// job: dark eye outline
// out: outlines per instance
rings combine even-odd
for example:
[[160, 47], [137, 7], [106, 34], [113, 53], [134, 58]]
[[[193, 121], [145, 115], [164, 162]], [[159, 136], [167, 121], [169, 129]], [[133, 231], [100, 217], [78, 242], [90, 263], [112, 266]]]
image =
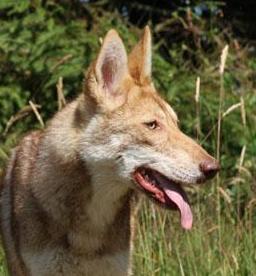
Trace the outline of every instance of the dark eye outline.
[[160, 127], [159, 122], [158, 124], [157, 120], [151, 120], [153, 121], [145, 122], [144, 124], [148, 129], [153, 130], [161, 128]]

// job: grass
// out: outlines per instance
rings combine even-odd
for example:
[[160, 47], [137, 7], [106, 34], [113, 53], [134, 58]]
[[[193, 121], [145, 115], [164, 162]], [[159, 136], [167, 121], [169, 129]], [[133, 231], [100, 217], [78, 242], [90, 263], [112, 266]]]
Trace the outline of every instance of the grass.
[[[212, 194], [211, 198], [194, 206], [194, 216], [195, 218], [193, 230], [189, 231], [182, 230], [177, 219], [178, 215], [171, 212], [160, 210], [145, 201], [144, 206], [140, 214], [140, 218], [137, 228], [136, 243], [134, 257], [134, 263], [135, 275], [201, 275], [221, 275], [225, 276], [234, 275], [254, 275], [256, 267], [256, 254], [255, 250], [256, 242], [256, 234], [252, 227], [256, 226], [251, 219], [248, 211], [243, 219], [236, 224], [232, 223], [232, 207], [229, 205], [225, 205], [222, 212], [226, 212], [220, 216], [220, 224], [218, 224], [218, 219], [217, 202], [213, 205], [209, 207], [209, 202], [216, 196]], [[221, 242], [219, 242], [220, 236], [221, 234]]]

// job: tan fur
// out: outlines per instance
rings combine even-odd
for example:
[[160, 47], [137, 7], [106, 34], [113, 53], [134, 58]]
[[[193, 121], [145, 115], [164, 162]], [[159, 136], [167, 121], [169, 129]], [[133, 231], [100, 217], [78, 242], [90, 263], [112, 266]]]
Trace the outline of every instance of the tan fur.
[[[44, 131], [32, 133], [23, 138], [13, 153], [6, 171], [2, 192], [1, 221], [4, 246], [11, 275], [20, 276], [48, 276], [69, 275], [124, 276], [131, 274], [130, 261], [132, 242], [132, 214], [136, 204], [137, 190], [131, 175], [138, 162], [151, 162], [159, 171], [184, 183], [195, 183], [202, 177], [198, 165], [204, 160], [213, 160], [203, 149], [179, 130], [175, 113], [157, 93], [151, 81], [151, 41], [150, 30], [146, 28], [143, 37], [128, 59], [122, 41], [113, 29], [107, 34], [97, 59], [90, 67], [86, 76], [84, 91], [78, 98], [55, 115]], [[156, 119], [161, 122], [161, 129], [154, 131], [146, 128], [144, 123]]]

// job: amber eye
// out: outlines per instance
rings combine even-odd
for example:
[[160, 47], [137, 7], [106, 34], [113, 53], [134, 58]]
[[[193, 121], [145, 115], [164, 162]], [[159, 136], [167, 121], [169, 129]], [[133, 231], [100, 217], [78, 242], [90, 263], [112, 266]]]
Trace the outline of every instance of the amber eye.
[[159, 125], [157, 121], [156, 120], [152, 120], [154, 121], [146, 122], [144, 124], [147, 128], [151, 130], [155, 130], [155, 129], [159, 128]]

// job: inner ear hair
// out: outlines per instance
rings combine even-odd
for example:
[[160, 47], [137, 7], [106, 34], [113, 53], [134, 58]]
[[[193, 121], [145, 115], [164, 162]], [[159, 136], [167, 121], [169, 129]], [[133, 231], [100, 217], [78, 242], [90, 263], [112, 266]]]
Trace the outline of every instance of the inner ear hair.
[[121, 39], [115, 30], [110, 30], [107, 34], [103, 42], [100, 52], [96, 61], [95, 68], [96, 77], [98, 81], [99, 86], [104, 89], [106, 93], [113, 93], [128, 72], [128, 61], [126, 51], [123, 43]]
[[126, 93], [127, 93], [125, 89], [119, 89], [127, 78], [130, 78], [128, 67], [128, 59], [126, 51], [123, 43], [117, 32], [114, 30], [110, 30], [107, 34], [103, 41], [101, 48], [95, 62], [92, 63], [86, 77], [87, 84], [86, 85], [87, 89], [87, 93], [89, 93], [91, 98], [95, 99], [96, 106], [105, 110], [114, 109], [123, 104], [126, 98]]

